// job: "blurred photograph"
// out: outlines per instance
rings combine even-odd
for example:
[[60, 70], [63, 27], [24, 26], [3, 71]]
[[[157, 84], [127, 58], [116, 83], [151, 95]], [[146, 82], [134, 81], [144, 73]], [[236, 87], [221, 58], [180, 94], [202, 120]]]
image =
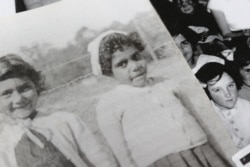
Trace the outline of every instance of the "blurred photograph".
[[[60, 166], [75, 167], [90, 166], [103, 167], [107, 166], [138, 167], [185, 167], [189, 166], [206, 167], [227, 167], [234, 166], [231, 157], [238, 151], [224, 124], [215, 112], [212, 104], [190, 68], [200, 63], [198, 54], [201, 48], [206, 48], [208, 52], [222, 53], [228, 56], [230, 46], [224, 51], [218, 38], [213, 39], [218, 47], [210, 51], [207, 46], [196, 47], [186, 35], [177, 33], [174, 39], [161, 21], [150, 2], [145, 0], [130, 0], [124, 1], [118, 0], [63, 0], [36, 10], [32, 10], [1, 19], [0, 36], [6, 41], [1, 43], [0, 60], [0, 166], [13, 167]], [[218, 104], [234, 106], [239, 101], [235, 95], [231, 102], [218, 102]], [[242, 145], [246, 144], [247, 137], [242, 141], [236, 136], [237, 141]], [[246, 65], [238, 67], [239, 74]], [[202, 42], [200, 34], [192, 30]], [[226, 80], [230, 80], [231, 85], [233, 79], [226, 75]], [[217, 32], [211, 30], [214, 36]], [[232, 87], [235, 94], [237, 90]], [[213, 103], [217, 104], [216, 98]]]

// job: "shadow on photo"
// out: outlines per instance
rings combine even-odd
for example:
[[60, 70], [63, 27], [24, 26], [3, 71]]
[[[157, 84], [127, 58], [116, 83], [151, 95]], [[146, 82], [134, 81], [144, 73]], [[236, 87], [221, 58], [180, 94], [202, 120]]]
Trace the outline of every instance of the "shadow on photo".
[[16, 10], [17, 13], [33, 9], [44, 6], [48, 5], [55, 2], [62, 1], [60, 0], [15, 0], [15, 4]]

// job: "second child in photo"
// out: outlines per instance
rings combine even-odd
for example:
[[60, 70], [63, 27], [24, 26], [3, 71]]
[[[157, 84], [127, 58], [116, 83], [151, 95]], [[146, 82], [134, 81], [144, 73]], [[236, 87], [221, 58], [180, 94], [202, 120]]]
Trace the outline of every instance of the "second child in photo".
[[207, 136], [192, 114], [194, 108], [187, 95], [181, 89], [178, 84], [169, 79], [159, 78], [147, 78], [147, 64], [141, 52], [144, 48], [138, 39], [133, 38], [125, 32], [109, 31], [100, 35], [89, 44], [88, 49], [91, 54], [92, 68], [93, 73], [98, 76], [103, 75], [113, 78], [114, 82], [120, 82], [118, 86], [101, 96], [96, 108], [97, 116], [97, 120], [102, 133], [105, 137], [122, 167], [171, 167], [185, 167], [189, 166], [196, 167], [203, 167], [207, 166], [214, 167], [226, 167], [230, 166], [221, 157], [208, 143]]

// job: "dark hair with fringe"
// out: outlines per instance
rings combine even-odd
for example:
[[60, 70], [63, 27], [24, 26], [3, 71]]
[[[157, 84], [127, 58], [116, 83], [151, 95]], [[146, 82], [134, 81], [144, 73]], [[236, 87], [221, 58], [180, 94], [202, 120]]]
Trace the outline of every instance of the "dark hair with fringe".
[[103, 75], [105, 75], [110, 76], [112, 73], [112, 55], [117, 51], [123, 51], [125, 45], [126, 46], [132, 46], [139, 50], [139, 51], [143, 51], [145, 47], [138, 33], [134, 32], [127, 35], [120, 33], [113, 33], [106, 36], [101, 40], [99, 47], [99, 59]]
[[241, 68], [250, 64], [250, 48], [248, 47], [237, 47], [237, 48], [234, 54], [234, 60], [238, 68]]
[[229, 49], [229, 47], [224, 43], [225, 42], [218, 39], [214, 39], [214, 40], [208, 43], [204, 43], [200, 44], [201, 48], [203, 53], [209, 55], [213, 55], [221, 57], [221, 52], [227, 49]]
[[22, 58], [17, 55], [13, 54], [9, 54], [0, 58], [0, 81], [3, 81], [12, 78], [17, 78], [28, 77], [34, 84], [36, 88], [38, 94], [40, 94], [40, 92], [44, 90], [44, 78], [41, 74], [41, 72], [35, 70], [29, 63], [25, 62]]
[[246, 46], [240, 46], [242, 47], [237, 47], [237, 48], [234, 54], [234, 62], [236, 66], [237, 69], [236, 69], [240, 78], [240, 80], [243, 84], [244, 83], [243, 80], [241, 73], [240, 75], [240, 70], [244, 67], [249, 65], [250, 63], [250, 48], [249, 48]]
[[[242, 83], [233, 63], [231, 62], [226, 62], [226, 65], [225, 65], [218, 63], [213, 62], [205, 64], [202, 68], [201, 66], [200, 70], [195, 74], [199, 81], [206, 84], [211, 80], [218, 76], [220, 77], [216, 80], [218, 81], [220, 80], [223, 74], [223, 73], [227, 73], [234, 81], [236, 84], [237, 89], [240, 89]], [[204, 89], [208, 97], [211, 99], [211, 96], [209, 92], [207, 87]]]

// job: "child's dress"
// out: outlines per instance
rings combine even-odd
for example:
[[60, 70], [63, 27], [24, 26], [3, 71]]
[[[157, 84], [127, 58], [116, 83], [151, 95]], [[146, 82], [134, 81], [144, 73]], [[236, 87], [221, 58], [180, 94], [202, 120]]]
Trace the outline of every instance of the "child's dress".
[[[119, 161], [122, 167], [139, 166], [139, 167], [154, 166], [156, 162], [158, 167], [167, 167], [169, 163], [166, 156], [172, 156], [172, 158], [169, 157], [171, 162], [171, 167], [187, 167], [189, 157], [192, 162], [192, 158], [196, 158], [194, 163], [190, 163], [189, 166], [193, 164], [200, 163], [193, 151], [187, 151], [183, 153], [188, 157], [183, 159], [180, 163], [180, 156], [173, 155], [173, 153], [177, 153], [202, 146], [195, 152], [203, 158], [205, 158], [207, 154], [215, 163], [214, 167], [223, 167], [225, 166], [215, 152], [207, 144], [207, 139], [206, 135], [196, 121], [191, 115], [180, 99], [185, 98], [181, 92], [177, 89], [176, 84], [168, 80], [150, 86], [141, 88], [124, 85], [117, 86], [116, 88], [102, 96], [97, 107], [97, 115], [99, 126]], [[202, 147], [209, 147], [208, 154], [204, 153]], [[161, 160], [166, 162], [158, 162]], [[194, 156], [189, 156], [191, 154]]]
[[218, 114], [222, 121], [226, 129], [230, 135], [232, 139], [238, 148], [242, 148], [250, 144], [250, 135], [249, 131], [250, 125], [250, 114], [249, 110], [250, 106], [250, 102], [244, 99], [238, 98], [234, 108], [231, 109], [227, 109], [223, 110], [219, 108], [212, 101], [212, 104], [217, 114]]
[[28, 120], [22, 121], [26, 124], [18, 124], [14, 125], [10, 124], [4, 124], [3, 130], [0, 135], [0, 166], [3, 167], [86, 167], [93, 166], [108, 167], [112, 166], [109, 161], [107, 155], [101, 150], [99, 145], [93, 135], [78, 117], [68, 113], [60, 112], [45, 116], [35, 117], [32, 121]]

